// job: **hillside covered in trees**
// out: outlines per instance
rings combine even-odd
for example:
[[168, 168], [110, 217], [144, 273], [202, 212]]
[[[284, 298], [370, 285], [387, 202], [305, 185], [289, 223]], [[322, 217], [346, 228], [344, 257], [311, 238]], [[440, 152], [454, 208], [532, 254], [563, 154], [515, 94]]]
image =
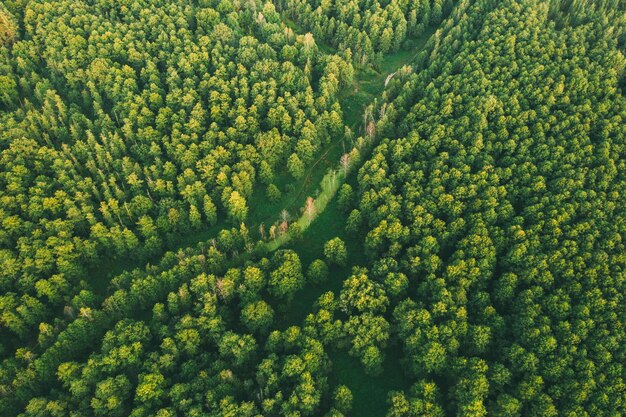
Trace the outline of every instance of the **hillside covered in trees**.
[[132, 0], [9, 0], [0, 5], [0, 415], [27, 417], [134, 416], [265, 417], [626, 416], [626, 2], [622, 0], [321, 0]]

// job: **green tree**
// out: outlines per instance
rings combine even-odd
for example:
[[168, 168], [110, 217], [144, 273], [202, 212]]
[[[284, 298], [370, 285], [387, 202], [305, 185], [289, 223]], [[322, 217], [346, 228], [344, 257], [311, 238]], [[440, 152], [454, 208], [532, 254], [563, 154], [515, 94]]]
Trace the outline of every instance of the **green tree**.
[[348, 212], [352, 205], [352, 202], [354, 197], [354, 193], [351, 186], [348, 184], [342, 184], [338, 192], [337, 198], [337, 202], [340, 208], [344, 212]]
[[347, 251], [344, 241], [337, 237], [326, 242], [324, 246], [324, 254], [327, 259], [330, 263], [336, 264], [340, 266], [344, 266], [347, 261]]
[[320, 259], [315, 259], [317, 260], [312, 261], [307, 270], [307, 277], [308, 281], [317, 284], [325, 282], [328, 278], [328, 267], [324, 261]]
[[247, 219], [248, 209], [246, 199], [240, 195], [238, 191], [233, 191], [228, 199], [227, 204], [227, 210], [230, 218], [239, 223], [243, 222]]
[[273, 257], [272, 262], [274, 269], [270, 274], [268, 285], [268, 290], [273, 296], [286, 301], [290, 301], [298, 290], [302, 288], [304, 284], [304, 277], [302, 273], [302, 269], [299, 257], [295, 252], [288, 250], [282, 250], [277, 252]]
[[296, 180], [301, 178], [304, 174], [304, 165], [296, 153], [292, 153], [288, 159], [287, 164], [287, 168], [289, 172]]
[[241, 319], [243, 323], [250, 331], [264, 333], [268, 331], [273, 322], [274, 316], [273, 310], [269, 304], [262, 300], [250, 303], [243, 308], [241, 315]]
[[336, 409], [342, 413], [346, 414], [350, 412], [352, 408], [353, 396], [350, 390], [347, 386], [343, 385], [339, 385], [335, 390], [334, 397], [334, 404]]

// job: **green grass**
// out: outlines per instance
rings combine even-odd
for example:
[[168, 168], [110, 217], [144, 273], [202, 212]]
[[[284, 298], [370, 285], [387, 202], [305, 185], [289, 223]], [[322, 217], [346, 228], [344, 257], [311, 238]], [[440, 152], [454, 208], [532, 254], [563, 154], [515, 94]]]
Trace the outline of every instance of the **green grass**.
[[399, 360], [402, 353], [398, 347], [394, 346], [387, 349], [385, 353], [386, 357], [383, 366], [383, 370], [381, 374], [374, 376], [366, 374], [358, 359], [351, 356], [344, 350], [337, 350], [330, 353], [333, 371], [329, 379], [330, 385], [335, 386], [342, 384], [347, 386], [353, 394], [353, 410], [346, 416], [361, 417], [384, 417], [388, 409], [387, 400], [390, 391], [407, 389], [410, 383]]
[[322, 294], [331, 291], [338, 295], [344, 280], [350, 275], [353, 265], [365, 265], [366, 261], [363, 251], [362, 240], [356, 236], [346, 234], [344, 228], [346, 217], [340, 210], [334, 199], [328, 205], [325, 211], [318, 216], [300, 239], [290, 242], [285, 248], [295, 250], [298, 254], [305, 269], [312, 261], [319, 258], [323, 259], [323, 246], [329, 240], [336, 237], [341, 238], [346, 244], [348, 255], [346, 266], [329, 265], [329, 278], [324, 284], [309, 284], [294, 296], [294, 302], [290, 303], [279, 319], [280, 328], [284, 328], [294, 325], [300, 325], [309, 313], [313, 312], [313, 305]]
[[[323, 244], [334, 237], [341, 237], [346, 243], [348, 254], [347, 267], [329, 266], [329, 280], [321, 285], [308, 285], [294, 296], [294, 300], [278, 318], [279, 329], [301, 324], [312, 311], [316, 301], [324, 292], [331, 291], [338, 297], [344, 280], [350, 275], [353, 266], [366, 265], [361, 239], [345, 234], [346, 215], [340, 211], [336, 203], [332, 198], [343, 181], [338, 181], [331, 187], [326, 176], [321, 180], [322, 190], [316, 206], [319, 213], [310, 225], [305, 215], [298, 220], [304, 232], [302, 238], [292, 243], [288, 235], [268, 246], [267, 250], [274, 250], [281, 246], [294, 250], [298, 253], [305, 269], [315, 259], [323, 256]], [[380, 417], [386, 414], [388, 407], [387, 400], [389, 392], [395, 390], [407, 390], [411, 383], [404, 373], [400, 360], [402, 353], [397, 345], [387, 348], [382, 374], [375, 376], [368, 375], [358, 359], [350, 356], [347, 350], [336, 350], [330, 355], [333, 365], [330, 379], [331, 387], [342, 383], [351, 389], [353, 396], [353, 411], [347, 415], [358, 417]], [[340, 100], [344, 114], [344, 122], [352, 128], [356, 135], [362, 134], [360, 130], [363, 111], [376, 97], [380, 97], [385, 87], [384, 82], [388, 75], [403, 66], [411, 63], [435, 30], [431, 29], [414, 42], [414, 48], [397, 52], [386, 57], [379, 71], [359, 71], [353, 86], [342, 93]], [[347, 180], [354, 179], [349, 173]], [[318, 174], [325, 171], [318, 169]]]

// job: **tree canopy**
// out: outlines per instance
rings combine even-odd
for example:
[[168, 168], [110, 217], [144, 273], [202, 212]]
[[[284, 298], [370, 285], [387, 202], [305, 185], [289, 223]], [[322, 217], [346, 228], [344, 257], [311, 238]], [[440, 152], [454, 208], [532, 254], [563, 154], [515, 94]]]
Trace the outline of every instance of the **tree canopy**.
[[0, 408], [2, 416], [102, 416], [293, 417], [383, 415], [388, 417], [499, 416], [618, 416], [626, 414], [626, 96], [626, 4], [621, 0], [350, 0], [198, 1], [9, 0], [0, 5]]

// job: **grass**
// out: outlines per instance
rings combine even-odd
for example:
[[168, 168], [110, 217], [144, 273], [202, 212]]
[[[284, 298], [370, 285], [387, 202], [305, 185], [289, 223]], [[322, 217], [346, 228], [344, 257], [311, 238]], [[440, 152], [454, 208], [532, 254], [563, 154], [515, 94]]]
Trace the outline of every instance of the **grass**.
[[332, 351], [330, 355], [334, 367], [329, 380], [331, 386], [346, 385], [351, 391], [353, 395], [353, 410], [346, 415], [357, 417], [381, 417], [387, 414], [387, 400], [390, 391], [407, 389], [410, 383], [406, 376], [399, 360], [402, 353], [397, 346], [392, 346], [385, 351], [386, 356], [381, 374], [374, 376], [366, 374], [358, 359], [351, 356], [344, 350]]
[[350, 273], [353, 265], [364, 265], [366, 261], [363, 251], [362, 240], [356, 236], [346, 234], [344, 228], [346, 216], [342, 213], [337, 204], [336, 200], [332, 200], [328, 205], [325, 211], [318, 216], [300, 239], [290, 242], [284, 247], [297, 252], [305, 269], [314, 259], [323, 258], [323, 245], [332, 238], [339, 237], [345, 242], [348, 255], [346, 266], [329, 265], [329, 278], [324, 284], [308, 285], [297, 293], [294, 298], [297, 302], [290, 303], [287, 309], [279, 319], [279, 324], [282, 329], [294, 325], [300, 325], [312, 310], [313, 305], [322, 294], [331, 291], [338, 295], [344, 280]]
[[[332, 198], [343, 181], [329, 182], [328, 174], [321, 180], [322, 190], [316, 204], [317, 216], [311, 223], [305, 215], [297, 219], [304, 233], [302, 238], [292, 243], [288, 235], [269, 243], [267, 250], [274, 250], [281, 246], [297, 251], [304, 267], [323, 254], [323, 244], [334, 237], [340, 237], [345, 241], [348, 251], [347, 267], [329, 266], [329, 279], [324, 285], [308, 285], [296, 294], [294, 300], [277, 320], [280, 328], [301, 324], [312, 310], [317, 299], [325, 292], [332, 291], [338, 296], [344, 280], [350, 275], [352, 266], [366, 265], [361, 239], [346, 235], [344, 230], [346, 218]], [[349, 387], [353, 395], [353, 410], [348, 415], [362, 417], [375, 417], [384, 416], [388, 410], [387, 401], [389, 392], [395, 390], [408, 390], [410, 383], [403, 370], [400, 360], [402, 353], [398, 346], [391, 346], [387, 349], [382, 373], [376, 376], [368, 375], [358, 359], [350, 356], [347, 350], [336, 350], [330, 353], [333, 365], [330, 377], [330, 386], [343, 384]], [[414, 41], [414, 47], [410, 50], [402, 50], [386, 57], [379, 72], [359, 72], [351, 89], [344, 92], [340, 98], [345, 122], [356, 134], [364, 110], [375, 98], [380, 96], [384, 90], [387, 76], [401, 67], [410, 63], [424, 46], [434, 31], [432, 28]]]

